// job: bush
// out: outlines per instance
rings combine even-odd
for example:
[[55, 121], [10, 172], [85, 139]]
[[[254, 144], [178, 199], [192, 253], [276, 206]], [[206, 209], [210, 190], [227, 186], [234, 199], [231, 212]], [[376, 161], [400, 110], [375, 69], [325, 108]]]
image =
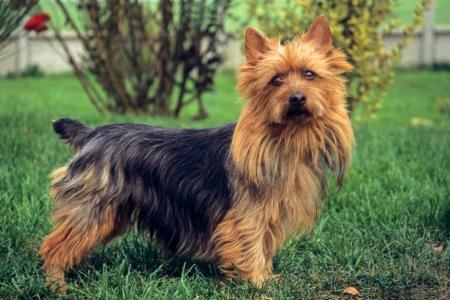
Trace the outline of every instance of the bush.
[[32, 77], [40, 77], [44, 75], [44, 73], [42, 70], [39, 66], [34, 64], [35, 65], [30, 65], [26, 67], [23, 71], [17, 72], [11, 72], [6, 75], [6, 78], [11, 79], [19, 78]]
[[[269, 35], [280, 35], [285, 39], [290, 38], [302, 32], [316, 16], [323, 14], [327, 17], [334, 37], [334, 44], [345, 51], [354, 67], [353, 72], [348, 75], [350, 86], [348, 101], [348, 107], [351, 113], [358, 107], [358, 112], [357, 120], [373, 116], [380, 105], [387, 88], [393, 77], [395, 68], [401, 57], [402, 50], [422, 23], [424, 14], [431, 0], [422, 0], [416, 8], [414, 17], [411, 23], [407, 24], [401, 22], [395, 15], [395, 8], [396, 0], [353, 0], [349, 1], [333, 0], [309, 0], [285, 1], [263, 0], [247, 0], [251, 13], [255, 17], [259, 27]], [[395, 29], [403, 33], [403, 40], [391, 50], [387, 49], [383, 39], [383, 35], [391, 32]]]
[[[97, 1], [83, 0], [78, 1], [78, 11], [74, 13], [64, 1], [56, 0], [58, 5], [65, 17], [67, 24], [76, 32], [77, 36], [82, 42], [86, 55], [79, 63], [66, 44], [60, 33], [57, 29], [55, 34], [63, 47], [74, 72], [97, 110], [118, 113], [131, 112], [135, 114], [147, 113], [151, 114], [178, 117], [183, 107], [187, 104], [197, 101], [199, 109], [197, 118], [206, 118], [206, 111], [202, 99], [204, 92], [211, 90], [215, 73], [222, 59], [219, 47], [224, 43], [226, 36], [224, 25], [224, 19], [231, 0], [196, 1], [192, 0], [173, 1], [169, 0], [152, 1], [116, 0]], [[98, 90], [99, 85], [103, 90]]]

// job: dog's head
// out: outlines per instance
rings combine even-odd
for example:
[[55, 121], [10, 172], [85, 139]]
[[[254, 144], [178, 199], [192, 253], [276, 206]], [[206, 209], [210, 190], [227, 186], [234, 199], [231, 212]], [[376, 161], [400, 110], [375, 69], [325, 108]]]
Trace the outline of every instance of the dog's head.
[[333, 47], [331, 33], [325, 17], [319, 16], [314, 21], [306, 33], [282, 45], [278, 39], [268, 39], [261, 33], [252, 28], [247, 28], [245, 35], [245, 46], [246, 62], [240, 71], [238, 89], [243, 97], [248, 101], [248, 105], [254, 113], [254, 117], [273, 124], [285, 124], [289, 123], [303, 125], [323, 116], [336, 106], [345, 107], [345, 82], [340, 74], [351, 69], [351, 65], [347, 62], [345, 54]]
[[[238, 90], [247, 102], [239, 120], [233, 143], [233, 151], [237, 161], [247, 159], [250, 163], [271, 155], [286, 155], [296, 160], [300, 160], [316, 169], [322, 169], [323, 161], [335, 173], [338, 183], [342, 181], [350, 162], [351, 151], [354, 139], [345, 99], [346, 95], [345, 81], [342, 74], [352, 68], [343, 52], [333, 47], [330, 29], [325, 17], [319, 15], [305, 33], [283, 44], [277, 39], [269, 39], [254, 29], [247, 28], [245, 36], [245, 47], [246, 61], [239, 71]], [[249, 153], [255, 157], [246, 158], [245, 152]], [[279, 145], [273, 149], [267, 145]], [[272, 143], [268, 142], [267, 136], [271, 138]], [[249, 144], [255, 145], [251, 150]], [[269, 165], [270, 161], [263, 164]]]

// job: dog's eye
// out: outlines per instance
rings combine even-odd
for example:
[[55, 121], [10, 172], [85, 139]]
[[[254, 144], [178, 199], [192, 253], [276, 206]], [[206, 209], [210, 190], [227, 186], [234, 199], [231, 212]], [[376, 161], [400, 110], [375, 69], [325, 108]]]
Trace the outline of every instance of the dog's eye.
[[283, 78], [280, 76], [278, 75], [273, 78], [272, 79], [270, 82], [271, 85], [275, 86], [279, 86], [283, 84]]
[[303, 76], [308, 80], [312, 80], [315, 79], [316, 75], [313, 71], [307, 70], [303, 72]]

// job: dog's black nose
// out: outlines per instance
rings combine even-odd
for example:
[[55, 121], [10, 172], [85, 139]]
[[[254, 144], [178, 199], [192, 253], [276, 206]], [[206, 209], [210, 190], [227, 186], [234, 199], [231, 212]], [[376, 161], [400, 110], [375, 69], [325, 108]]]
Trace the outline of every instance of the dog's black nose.
[[304, 94], [300, 93], [295, 93], [290, 96], [289, 97], [289, 103], [292, 105], [298, 106], [299, 105], [301, 106], [305, 104], [306, 98]]

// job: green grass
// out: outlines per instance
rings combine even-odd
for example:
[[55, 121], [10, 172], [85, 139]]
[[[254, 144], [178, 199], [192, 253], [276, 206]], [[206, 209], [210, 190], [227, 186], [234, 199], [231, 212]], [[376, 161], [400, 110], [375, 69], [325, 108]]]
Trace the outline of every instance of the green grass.
[[[364, 298], [448, 299], [450, 271], [450, 176], [450, 118], [438, 112], [436, 96], [450, 96], [450, 72], [409, 71], [399, 73], [385, 100], [385, 104], [375, 120], [356, 127], [357, 145], [354, 151], [354, 162], [343, 189], [338, 193], [333, 187], [313, 234], [291, 240], [275, 257], [275, 271], [285, 278], [279, 283], [272, 281], [259, 291], [246, 283], [220, 280], [217, 270], [212, 266], [175, 258], [159, 253], [146, 238], [131, 235], [98, 249], [83, 263], [68, 274], [69, 295], [73, 298], [114, 299], [259, 299], [266, 297], [277, 299], [296, 299], [341, 298], [344, 287], [354, 286], [361, 290]], [[232, 74], [219, 74], [215, 92], [206, 96], [211, 118], [201, 122], [189, 122], [190, 111], [178, 121], [128, 116], [100, 116], [92, 109], [77, 82], [72, 76], [50, 76], [34, 79], [0, 79], [0, 299], [23, 298], [52, 298], [57, 296], [46, 288], [38, 250], [42, 238], [50, 229], [51, 200], [47, 193], [49, 185], [48, 175], [51, 170], [67, 162], [73, 154], [51, 131], [50, 120], [62, 117], [73, 117], [93, 125], [116, 121], [127, 121], [176, 126], [214, 126], [235, 120], [240, 112]], [[413, 117], [431, 120], [432, 126], [411, 126]], [[444, 245], [441, 253], [428, 248], [428, 244]]]

